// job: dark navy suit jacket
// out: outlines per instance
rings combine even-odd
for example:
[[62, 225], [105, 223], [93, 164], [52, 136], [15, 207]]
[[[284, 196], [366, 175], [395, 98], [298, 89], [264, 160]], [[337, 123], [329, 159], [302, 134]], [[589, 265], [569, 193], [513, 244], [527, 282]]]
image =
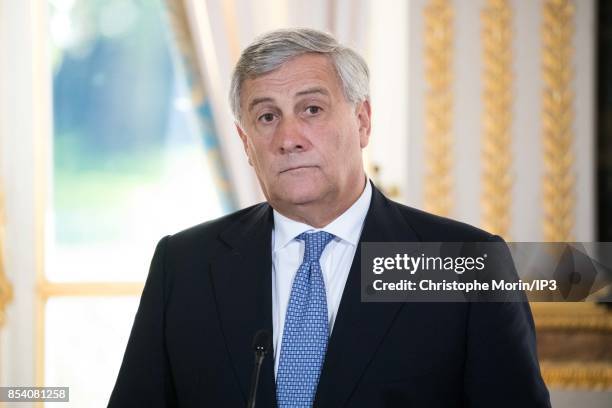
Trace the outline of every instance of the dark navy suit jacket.
[[[161, 239], [156, 249], [122, 364], [109, 404], [111, 408], [160, 407], [246, 407], [254, 358], [252, 347], [253, 335], [262, 328], [272, 332], [271, 237], [273, 222], [271, 206], [263, 203]], [[344, 290], [322, 370], [314, 406], [324, 408], [353, 407], [487, 407], [550, 407], [549, 395], [541, 377], [537, 358], [533, 320], [528, 303], [361, 303], [360, 298], [360, 251], [358, 247]], [[468, 225], [429, 214], [391, 201], [374, 187], [360, 242], [457, 241], [496, 241], [500, 238]], [[276, 407], [273, 359], [268, 355], [263, 363], [256, 407]]]

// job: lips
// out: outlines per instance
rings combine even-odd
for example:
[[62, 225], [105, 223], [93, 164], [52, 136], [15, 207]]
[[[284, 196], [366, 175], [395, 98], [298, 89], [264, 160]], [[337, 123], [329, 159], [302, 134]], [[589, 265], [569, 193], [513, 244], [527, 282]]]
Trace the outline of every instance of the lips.
[[294, 166], [281, 171], [280, 173], [290, 172], [291, 171], [316, 167], [314, 166], [307, 165], [303, 165], [301, 166]]

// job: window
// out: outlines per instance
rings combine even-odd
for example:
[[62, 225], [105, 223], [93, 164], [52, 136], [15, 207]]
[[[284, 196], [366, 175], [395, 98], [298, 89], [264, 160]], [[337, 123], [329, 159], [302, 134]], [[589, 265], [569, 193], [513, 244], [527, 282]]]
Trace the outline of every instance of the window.
[[52, 163], [49, 177], [51, 194], [47, 209], [44, 276], [40, 277], [40, 357], [38, 377], [47, 385], [71, 386], [71, 406], [105, 406], [115, 381], [155, 244], [163, 236], [221, 215], [225, 211], [208, 163], [204, 136], [213, 129], [209, 109], [194, 109], [187, 81], [172, 47], [172, 34], [165, 18], [163, 4], [158, 0], [49, 0], [49, 23], [53, 73], [53, 118]]

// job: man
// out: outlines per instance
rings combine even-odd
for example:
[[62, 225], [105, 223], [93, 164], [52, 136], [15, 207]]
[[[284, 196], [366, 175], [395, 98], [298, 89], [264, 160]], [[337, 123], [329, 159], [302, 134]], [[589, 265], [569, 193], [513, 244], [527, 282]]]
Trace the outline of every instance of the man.
[[306, 29], [279, 30], [262, 36], [244, 51], [234, 71], [230, 100], [246, 153], [268, 201], [162, 239], [157, 246], [115, 389], [109, 407], [244, 407], [248, 398], [253, 367], [253, 337], [261, 328], [272, 334], [272, 349], [263, 362], [256, 403], [260, 407], [550, 407], [548, 393], [539, 373], [533, 323], [528, 303], [365, 303], [360, 301], [360, 242], [469, 241], [500, 241], [496, 237], [470, 226], [441, 218], [390, 201], [365, 178], [361, 150], [368, 144], [371, 122], [367, 66], [361, 57], [322, 32]]

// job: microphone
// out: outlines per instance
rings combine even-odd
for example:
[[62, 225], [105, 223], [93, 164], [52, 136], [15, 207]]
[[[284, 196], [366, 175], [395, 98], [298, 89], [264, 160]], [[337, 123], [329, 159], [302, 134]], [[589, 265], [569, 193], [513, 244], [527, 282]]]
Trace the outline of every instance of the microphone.
[[248, 405], [247, 403], [247, 408], [255, 408], [255, 404], [260, 372], [263, 361], [271, 346], [271, 336], [268, 330], [262, 329], [255, 334], [253, 341], [253, 347], [255, 355], [255, 362], [253, 370]]

